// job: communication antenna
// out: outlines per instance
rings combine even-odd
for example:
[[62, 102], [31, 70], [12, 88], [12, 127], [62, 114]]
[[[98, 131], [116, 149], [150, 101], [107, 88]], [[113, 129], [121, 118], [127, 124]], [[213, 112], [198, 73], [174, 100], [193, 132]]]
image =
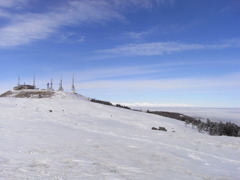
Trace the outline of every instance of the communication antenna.
[[35, 89], [35, 74], [33, 77], [33, 86]]
[[61, 77], [61, 81], [60, 79], [59, 87], [58, 91], [64, 91], [63, 87], [62, 86], [62, 75]]
[[73, 93], [77, 93], [76, 92], [74, 84], [74, 75], [73, 73], [72, 82], [72, 86], [71, 90]]
[[50, 88], [51, 92], [53, 89], [53, 81], [51, 77]]
[[19, 87], [20, 83], [20, 77], [18, 75], [18, 82], [17, 84]]

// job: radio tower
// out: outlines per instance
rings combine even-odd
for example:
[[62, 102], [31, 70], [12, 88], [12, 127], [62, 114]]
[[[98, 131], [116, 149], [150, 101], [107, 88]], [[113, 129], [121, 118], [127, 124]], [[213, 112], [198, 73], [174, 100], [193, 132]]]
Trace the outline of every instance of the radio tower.
[[50, 87], [50, 91], [53, 91], [53, 80], [51, 78]]
[[72, 79], [72, 84], [71, 91], [72, 93], [76, 93], [75, 87], [74, 84], [74, 73]]
[[20, 77], [18, 75], [18, 81], [17, 86], [21, 85], [20, 84]]
[[35, 83], [35, 74], [33, 77], [33, 84], [34, 90], [36, 88]]
[[61, 78], [58, 91], [64, 91], [63, 87], [62, 86], [62, 75]]

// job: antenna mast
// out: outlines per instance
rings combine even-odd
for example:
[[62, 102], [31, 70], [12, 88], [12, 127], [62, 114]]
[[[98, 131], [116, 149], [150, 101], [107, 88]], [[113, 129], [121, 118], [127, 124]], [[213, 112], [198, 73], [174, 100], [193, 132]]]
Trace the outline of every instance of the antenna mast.
[[33, 86], [35, 90], [35, 74], [33, 77]]
[[52, 83], [53, 80], [51, 78], [50, 87], [51, 92], [53, 89], [53, 81]]
[[61, 81], [60, 79], [59, 87], [58, 91], [64, 91], [63, 87], [62, 86], [62, 75], [61, 77]]
[[73, 93], [77, 93], [76, 92], [74, 84], [74, 75], [73, 73], [72, 82], [72, 86], [71, 90]]
[[19, 87], [20, 83], [20, 77], [18, 75], [18, 82], [17, 84]]

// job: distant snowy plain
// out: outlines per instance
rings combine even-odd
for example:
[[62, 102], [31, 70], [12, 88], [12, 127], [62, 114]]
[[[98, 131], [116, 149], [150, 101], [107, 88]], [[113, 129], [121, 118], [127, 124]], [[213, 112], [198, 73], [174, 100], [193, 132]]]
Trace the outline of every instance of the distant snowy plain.
[[[55, 98], [45, 99], [17, 98], [0, 98], [0, 180], [32, 179], [36, 180], [45, 179], [62, 179], [66, 180], [89, 179], [154, 179], [158, 180], [175, 179], [186, 179], [237, 180], [240, 176], [240, 138], [221, 136], [210, 136], [203, 133], [199, 133], [190, 126], [185, 127], [183, 122], [142, 112], [137, 112], [119, 108], [89, 102], [85, 98], [75, 97], [67, 93], [58, 93]], [[167, 132], [150, 130], [153, 127], [157, 127], [162, 126], [168, 130]]]

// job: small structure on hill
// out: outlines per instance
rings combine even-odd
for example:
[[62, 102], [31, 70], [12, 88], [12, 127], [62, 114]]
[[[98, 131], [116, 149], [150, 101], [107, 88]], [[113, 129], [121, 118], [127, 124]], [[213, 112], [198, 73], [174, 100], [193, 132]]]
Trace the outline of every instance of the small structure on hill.
[[18, 77], [18, 81], [17, 86], [14, 87], [13, 90], [29, 90], [33, 89], [31, 90], [36, 89], [35, 82], [35, 76], [33, 76], [33, 85], [29, 85], [24, 83], [25, 84], [20, 84], [20, 77]]
[[[17, 86], [13, 87], [13, 90], [10, 90], [2, 94], [0, 94], [0, 97], [9, 97], [26, 98], [49, 98], [54, 96], [56, 92], [53, 88], [53, 79], [49, 80], [51, 81], [47, 83], [47, 87], [46, 89], [42, 89], [36, 88], [35, 81], [35, 76], [34, 74], [32, 85], [23, 83], [22, 85], [20, 82], [20, 78], [18, 75], [18, 79]], [[74, 76], [73, 74], [72, 81], [71, 92], [76, 95], [78, 95], [76, 92], [74, 84]], [[62, 81], [62, 76], [59, 84], [59, 88], [58, 91], [64, 91]]]
[[31, 85], [27, 85], [23, 84], [25, 85], [19, 85], [14, 87], [13, 89], [16, 90], [20, 90], [31, 89], [35, 89], [35, 86]]
[[[30, 84], [24, 84], [26, 83], [22, 84], [20, 83], [20, 79], [19, 75], [18, 78], [17, 86], [13, 87], [13, 90], [19, 91], [22, 90], [39, 90], [39, 88], [36, 88], [35, 81], [35, 74], [33, 77], [33, 81], [32, 85]], [[43, 89], [41, 90], [54, 91], [53, 86], [53, 79], [51, 78], [50, 82], [47, 83], [47, 88], [45, 89]], [[74, 73], [72, 79], [71, 91], [72, 93], [77, 94], [76, 92], [74, 79]], [[58, 92], [59, 91], [64, 91], [63, 86], [62, 76], [59, 84]]]
[[47, 90], [50, 91], [54, 91], [53, 86], [53, 80], [51, 78], [50, 83], [47, 83]]

